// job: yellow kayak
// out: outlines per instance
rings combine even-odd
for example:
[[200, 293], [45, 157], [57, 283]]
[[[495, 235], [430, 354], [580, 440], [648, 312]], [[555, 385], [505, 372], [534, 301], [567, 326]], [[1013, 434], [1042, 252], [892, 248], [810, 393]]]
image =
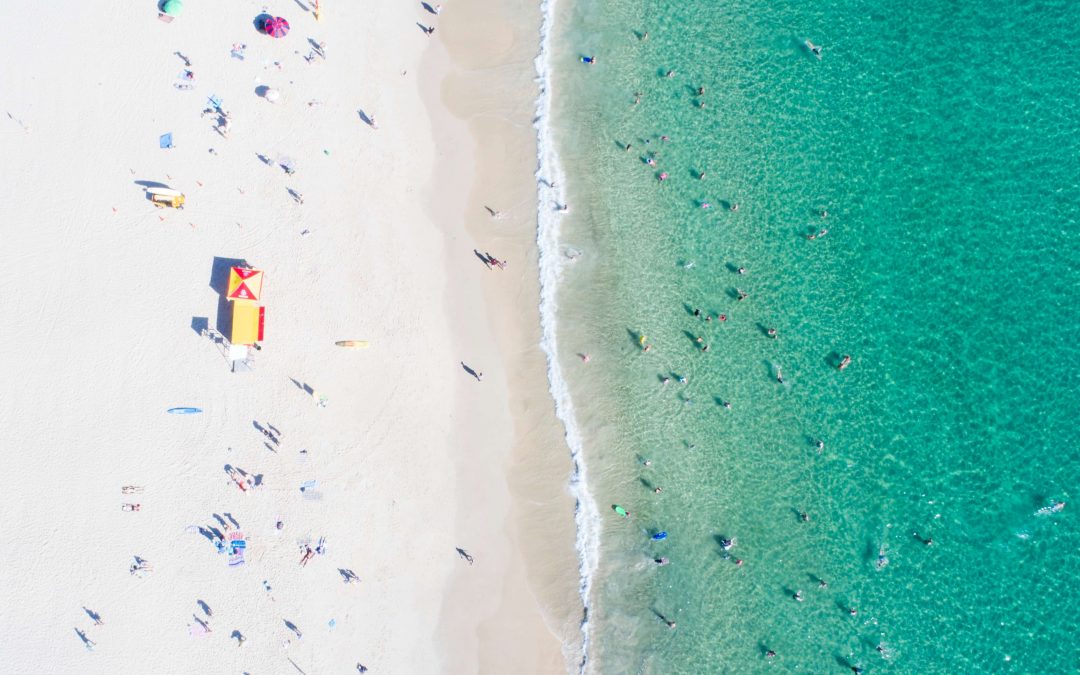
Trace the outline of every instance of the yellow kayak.
[[369, 342], [365, 340], [344, 340], [335, 342], [337, 346], [348, 348], [366, 348], [369, 346]]

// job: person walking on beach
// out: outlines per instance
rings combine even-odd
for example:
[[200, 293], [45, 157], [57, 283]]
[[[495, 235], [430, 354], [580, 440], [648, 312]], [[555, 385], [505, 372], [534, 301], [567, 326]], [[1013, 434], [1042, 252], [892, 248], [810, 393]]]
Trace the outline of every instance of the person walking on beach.
[[104, 624], [101, 618], [100, 614], [84, 606], [83, 609], [86, 614], [91, 618], [95, 625], [100, 626]]
[[80, 629], [76, 628], [75, 631], [84, 644], [88, 650], [92, 651], [96, 644], [94, 641], [90, 640], [86, 633]]

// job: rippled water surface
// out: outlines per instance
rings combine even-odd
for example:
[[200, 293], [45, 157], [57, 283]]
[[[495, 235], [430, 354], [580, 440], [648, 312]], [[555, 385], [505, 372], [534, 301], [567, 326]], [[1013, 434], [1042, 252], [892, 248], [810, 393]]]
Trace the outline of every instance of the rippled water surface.
[[[855, 664], [871, 672], [1073, 672], [1080, 660], [1078, 503], [1053, 514], [1036, 515], [1053, 500], [1071, 501], [1080, 472], [1080, 329], [1078, 73], [1074, 35], [1080, 4], [1062, 2], [840, 2], [560, 0], [555, 46], [555, 119], [571, 211], [564, 220], [561, 242], [585, 252], [565, 272], [559, 292], [558, 338], [586, 448], [590, 488], [602, 508], [601, 560], [592, 598], [590, 664], [597, 673], [673, 673], [781, 671], [843, 672]], [[614, 503], [632, 512], [627, 520], [610, 511]], [[727, 321], [695, 318], [695, 309]], [[820, 60], [804, 44], [821, 44]], [[726, 553], [719, 539], [736, 539]]]

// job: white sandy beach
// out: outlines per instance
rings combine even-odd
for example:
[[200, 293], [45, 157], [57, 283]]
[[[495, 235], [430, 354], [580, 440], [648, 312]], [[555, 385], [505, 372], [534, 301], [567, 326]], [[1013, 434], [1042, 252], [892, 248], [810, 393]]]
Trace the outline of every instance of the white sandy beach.
[[[5, 672], [114, 673], [176, 672], [349, 673], [361, 662], [373, 673], [560, 672], [576, 660], [576, 575], [568, 461], [554, 417], [537, 342], [531, 67], [537, 10], [511, 2], [492, 9], [472, 0], [450, 1], [438, 18], [413, 3], [329, 3], [320, 23], [296, 1], [212, 3], [190, 1], [175, 22], [159, 22], [154, 6], [108, 0], [92, 5], [64, 1], [35, 7], [0, 6], [10, 37], [2, 43], [0, 131], [5, 208], [0, 234], [0, 307], [5, 318], [0, 359], [9, 384], [0, 404], [0, 473], [5, 499], [0, 595], [0, 650]], [[198, 329], [217, 324], [219, 295], [210, 283], [231, 260], [265, 271], [266, 335], [250, 373], [232, 373], [218, 346]], [[232, 567], [199, 528], [224, 530], [221, 520], [245, 534], [246, 563]], [[186, 209], [154, 209], [139, 182], [161, 183], [186, 193]], [[252, 21], [263, 11], [288, 18], [292, 31], [280, 40], [257, 33]], [[227, 139], [214, 130], [216, 115], [200, 116], [213, 94], [233, 116]], [[472, 253], [474, 247], [510, 261], [507, 270], [488, 270]], [[260, 485], [241, 492], [225, 467], [259, 477]], [[326, 549], [301, 567], [302, 547], [323, 537]], [[493, 85], [516, 92], [511, 99], [471, 95]], [[369, 340], [369, 350], [346, 350], [333, 344], [346, 339]], [[256, 424], [280, 429], [279, 444], [268, 443]], [[153, 571], [129, 573], [136, 556], [149, 561]], [[201, 415], [168, 415], [173, 406], [199, 407]], [[506, 214], [494, 221], [482, 209], [493, 201]], [[275, 104], [258, 95], [262, 86], [281, 91]], [[229, 55], [232, 44], [247, 44], [243, 61]], [[312, 54], [310, 42], [326, 44], [326, 60]], [[340, 570], [355, 570], [360, 583], [346, 584]], [[158, 148], [165, 132], [173, 133], [175, 148]], [[476, 558], [471, 566], [454, 551], [459, 546]], [[362, 121], [359, 110], [377, 118], [377, 130]], [[485, 373], [478, 383], [460, 364]], [[416, 23], [439, 26], [429, 38]], [[322, 408], [304, 385], [328, 399]], [[314, 479], [313, 496], [298, 488]]]

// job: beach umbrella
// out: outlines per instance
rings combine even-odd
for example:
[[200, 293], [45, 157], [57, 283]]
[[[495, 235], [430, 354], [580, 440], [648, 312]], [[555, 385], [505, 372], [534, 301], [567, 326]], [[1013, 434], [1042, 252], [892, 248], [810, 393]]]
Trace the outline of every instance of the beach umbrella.
[[165, 0], [161, 5], [161, 12], [170, 16], [178, 16], [184, 6], [182, 0]]
[[247, 301], [254, 302], [260, 299], [262, 286], [263, 272], [252, 268], [232, 267], [230, 271], [226, 296], [230, 300], [243, 302]]
[[277, 38], [283, 37], [289, 32], [290, 26], [286, 19], [279, 17], [272, 17], [274, 18], [267, 19], [264, 24], [264, 32], [272, 37]]

